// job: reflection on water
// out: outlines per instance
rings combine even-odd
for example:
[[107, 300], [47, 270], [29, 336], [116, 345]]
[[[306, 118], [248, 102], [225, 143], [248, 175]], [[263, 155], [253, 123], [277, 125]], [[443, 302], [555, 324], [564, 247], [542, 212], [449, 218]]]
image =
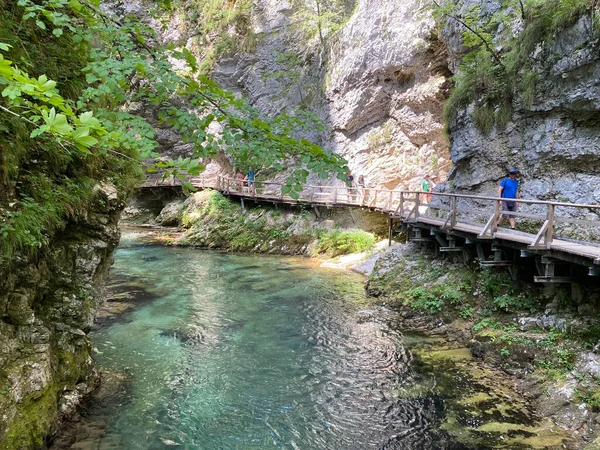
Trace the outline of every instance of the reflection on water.
[[170, 448], [215, 450], [234, 449], [484, 449], [481, 445], [469, 447], [458, 442], [441, 426], [445, 412], [443, 395], [436, 391], [435, 374], [415, 373], [411, 353], [403, 348], [402, 337], [378, 323], [357, 320], [365, 302], [362, 278], [356, 274], [310, 269], [297, 259], [231, 255], [223, 253], [142, 245], [126, 235], [113, 269], [115, 279], [129, 277], [157, 296], [132, 313], [131, 321], [114, 323], [93, 333], [99, 364], [108, 371], [129, 371], [133, 380], [131, 393], [115, 415], [100, 418], [109, 424], [104, 434], [90, 442], [90, 449], [158, 450]]

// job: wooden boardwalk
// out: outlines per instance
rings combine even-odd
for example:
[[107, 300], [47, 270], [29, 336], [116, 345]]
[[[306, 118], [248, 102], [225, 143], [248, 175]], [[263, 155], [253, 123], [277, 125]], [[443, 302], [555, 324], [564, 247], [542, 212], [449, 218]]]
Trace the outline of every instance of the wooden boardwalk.
[[[527, 227], [529, 232], [516, 231], [505, 228], [496, 229], [496, 225], [502, 213], [498, 198], [494, 197], [448, 193], [426, 193], [418, 191], [349, 188], [342, 186], [327, 186], [305, 185], [297, 199], [285, 193], [284, 184], [274, 182], [256, 182], [250, 185], [223, 176], [201, 176], [188, 180], [198, 189], [212, 188], [232, 197], [260, 202], [267, 202], [296, 205], [361, 208], [369, 209], [389, 216], [390, 241], [398, 226], [415, 240], [436, 242], [440, 251], [463, 251], [465, 245], [475, 244], [483, 264], [499, 266], [511, 264], [498, 248], [511, 248], [520, 252], [521, 257], [538, 256], [545, 268], [535, 280], [541, 282], [568, 282], [570, 277], [554, 275], [555, 262], [567, 262], [587, 267], [589, 275], [600, 277], [600, 205], [593, 205], [520, 199], [519, 211], [509, 214], [518, 218], [518, 226]], [[147, 183], [142, 188], [177, 187], [178, 182]], [[495, 253], [492, 261], [480, 249], [482, 243], [491, 244]], [[571, 236], [589, 236], [588, 240], [575, 240]]]

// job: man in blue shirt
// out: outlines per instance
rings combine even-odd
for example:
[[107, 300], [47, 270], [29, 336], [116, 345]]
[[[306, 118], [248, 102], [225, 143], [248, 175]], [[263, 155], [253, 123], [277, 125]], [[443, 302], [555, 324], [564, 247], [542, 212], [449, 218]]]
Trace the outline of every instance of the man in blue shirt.
[[[517, 170], [515, 168], [511, 168], [508, 172], [508, 177], [502, 180], [498, 188], [498, 197], [508, 200], [502, 200], [502, 210], [509, 212], [516, 212], [518, 203], [509, 199], [515, 200], [520, 198], [519, 189], [519, 183], [516, 178], [517, 174]], [[515, 215], [503, 214], [499, 219], [497, 226], [500, 226], [504, 218], [508, 219], [511, 229], [515, 229]]]

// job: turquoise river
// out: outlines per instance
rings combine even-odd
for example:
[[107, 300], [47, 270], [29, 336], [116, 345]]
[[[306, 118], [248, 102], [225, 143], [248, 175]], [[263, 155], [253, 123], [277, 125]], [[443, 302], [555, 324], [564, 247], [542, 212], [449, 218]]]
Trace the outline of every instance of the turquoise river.
[[[419, 340], [386, 327], [385, 311], [373, 311], [364, 292], [364, 278], [356, 273], [317, 268], [305, 259], [231, 254], [147, 244], [132, 232], [125, 234], [116, 255], [111, 284], [114, 292], [138, 292], [133, 310], [99, 326], [92, 334], [96, 358], [104, 373], [127, 373], [127, 382], [121, 393], [96, 402], [95, 407], [84, 408], [83, 420], [71, 427], [71, 437], [58, 439], [53, 449], [135, 450], [324, 449], [329, 450], [396, 449], [417, 450], [436, 449], [535, 448], [514, 443], [505, 448], [503, 436], [489, 432], [489, 446], [447, 425], [480, 426], [449, 410], [469, 410], [460, 406], [460, 400], [447, 393], [454, 379], [419, 361], [412, 348]], [[524, 427], [532, 421], [520, 414], [508, 418]], [[458, 369], [446, 363], [440, 363], [437, 370], [448, 373]], [[481, 394], [455, 386], [474, 399]], [[89, 427], [102, 430], [89, 437]], [[533, 432], [524, 432], [522, 438], [538, 435]]]

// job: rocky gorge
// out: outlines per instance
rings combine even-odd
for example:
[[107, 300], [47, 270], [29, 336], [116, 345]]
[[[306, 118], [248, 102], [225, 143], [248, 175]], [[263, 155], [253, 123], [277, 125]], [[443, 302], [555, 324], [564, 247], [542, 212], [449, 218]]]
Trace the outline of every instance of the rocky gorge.
[[[122, 17], [133, 12], [155, 28], [163, 42], [188, 49], [206, 63], [206, 72], [224, 88], [230, 89], [266, 115], [303, 108], [316, 115], [325, 127], [297, 133], [345, 157], [352, 173], [364, 175], [369, 187], [415, 188], [426, 173], [447, 180], [438, 190], [491, 194], [508, 167], [519, 167], [524, 197], [585, 203], [599, 203], [600, 108], [598, 39], [594, 14], [584, 13], [569, 18], [552, 34], [535, 43], [527, 65], [536, 81], [533, 93], [511, 92], [509, 119], [483, 127], [478, 117], [487, 99], [478, 96], [464, 102], [444, 119], [444, 104], [457, 86], [452, 77], [461, 73], [472, 49], [465, 42], [460, 23], [448, 16], [438, 18], [429, 2], [371, 0], [315, 2], [265, 0], [226, 2], [225, 10], [237, 11], [234, 18], [213, 26], [216, 12], [211, 2], [173, 2], [172, 8], [150, 17], [154, 2], [138, 0], [131, 2], [109, 2], [109, 7]], [[529, 391], [539, 414], [551, 418], [575, 437], [569, 448], [584, 448], [597, 435], [598, 375], [596, 305], [599, 294], [592, 288], [577, 293], [561, 290], [543, 292], [512, 284], [500, 275], [475, 273], [456, 261], [437, 262], [402, 246], [380, 258], [366, 288], [376, 301], [398, 312], [398, 328], [448, 338], [450, 350], [468, 348], [473, 356], [518, 380], [520, 392]], [[42, 448], [61, 420], [67, 419], [77, 407], [80, 397], [92, 391], [98, 379], [87, 334], [103, 297], [103, 287], [119, 237], [117, 225], [125, 200], [119, 189], [103, 183], [97, 185], [93, 205], [50, 240], [41, 256], [16, 258], [10, 265], [1, 266], [0, 300], [0, 443], [6, 450]], [[150, 216], [158, 224], [187, 226], [187, 245], [264, 253], [308, 254], [316, 232], [339, 230], [383, 234], [384, 223], [366, 213], [294, 212], [259, 208], [243, 213], [239, 207], [220, 203], [227, 213], [209, 214], [211, 201], [198, 193], [190, 200], [154, 202]], [[157, 126], [161, 158], [191, 156], [192, 148], [171, 127]], [[482, 24], [505, 10], [499, 2], [459, 1], [458, 10], [474, 5]], [[222, 154], [206, 160], [206, 174], [231, 174], [236, 162]], [[518, 37], [524, 22], [509, 7], [505, 24], [494, 23], [499, 36], [509, 30]], [[264, 168], [257, 174], [265, 180], [284, 180], [289, 171]], [[149, 200], [139, 193], [128, 209], [132, 212]], [[493, 43], [499, 53], [506, 43], [498, 36]], [[478, 93], [490, 86], [473, 81]], [[491, 108], [491, 116], [498, 115], [502, 105]], [[320, 183], [313, 173], [308, 179]], [[325, 183], [342, 183], [332, 178]]]
[[46, 437], [55, 433], [60, 423], [66, 420], [76, 412], [81, 399], [95, 389], [99, 382], [99, 375], [91, 356], [91, 347], [87, 334], [91, 328], [98, 309], [105, 299], [104, 284], [111, 266], [113, 251], [118, 244], [120, 235], [118, 224], [123, 202], [113, 185], [98, 186], [95, 205], [52, 241], [51, 250], [34, 258], [21, 258], [10, 265], [1, 265], [3, 277], [0, 282], [0, 368], [0, 414], [2, 418], [0, 429], [1, 449], [17, 449], [44, 448]]

